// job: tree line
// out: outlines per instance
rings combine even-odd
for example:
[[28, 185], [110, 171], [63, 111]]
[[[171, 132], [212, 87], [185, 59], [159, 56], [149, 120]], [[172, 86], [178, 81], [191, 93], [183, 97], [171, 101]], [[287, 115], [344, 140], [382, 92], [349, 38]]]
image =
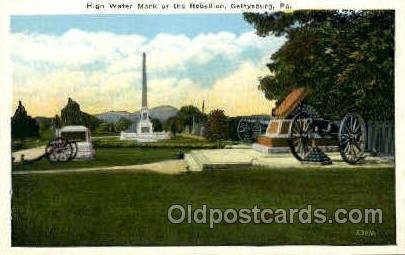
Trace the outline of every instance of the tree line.
[[394, 120], [394, 90], [395, 12], [391, 10], [364, 10], [360, 11], [346, 10], [299, 10], [287, 13], [282, 12], [255, 14], [257, 13], [244, 13], [245, 20], [254, 26], [258, 35], [263, 37], [270, 36], [284, 36], [287, 40], [277, 52], [271, 55], [268, 64], [269, 75], [261, 78], [259, 88], [269, 100], [276, 100], [279, 104], [293, 88], [304, 87], [310, 88], [313, 92], [305, 101], [315, 107], [322, 116], [333, 119], [340, 118], [347, 112], [356, 111], [368, 120]]
[[[26, 138], [35, 137], [39, 138], [42, 133], [51, 133], [51, 139], [54, 129], [69, 125], [82, 125], [88, 127], [95, 135], [113, 135], [126, 130], [135, 123], [126, 118], [121, 117], [117, 122], [113, 123], [102, 121], [95, 117], [82, 111], [79, 104], [69, 97], [66, 106], [62, 108], [60, 116], [56, 115], [50, 122], [42, 120], [41, 122], [38, 122], [28, 114], [21, 100], [12, 118], [12, 139], [23, 142]], [[165, 131], [170, 132], [175, 136], [196, 124], [200, 125], [205, 129], [204, 136], [210, 140], [226, 140], [232, 138], [230, 127], [231, 118], [227, 117], [222, 109], [212, 110], [209, 114], [202, 113], [196, 106], [188, 105], [180, 108], [177, 115], [170, 117], [163, 124], [157, 119], [151, 118], [155, 132]]]

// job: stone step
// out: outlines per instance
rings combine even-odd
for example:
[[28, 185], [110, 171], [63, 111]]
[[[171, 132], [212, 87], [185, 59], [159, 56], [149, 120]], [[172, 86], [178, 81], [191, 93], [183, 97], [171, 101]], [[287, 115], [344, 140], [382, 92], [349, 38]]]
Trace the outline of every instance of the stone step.
[[185, 155], [184, 159], [187, 165], [189, 170], [192, 171], [201, 171], [203, 169], [202, 165], [196, 158], [196, 154], [191, 152], [192, 153], [185, 154]]
[[208, 161], [208, 159], [207, 158], [203, 156], [203, 154], [199, 151], [192, 151], [191, 154], [196, 162], [201, 165], [204, 165], [202, 164]]
[[230, 169], [240, 168], [244, 168], [248, 167], [252, 165], [252, 159], [247, 160], [235, 161], [235, 158], [232, 157], [232, 160], [226, 160], [226, 155], [224, 155], [224, 161], [220, 160], [218, 162], [218, 157], [211, 158], [210, 154], [206, 155], [203, 154], [208, 152], [207, 151], [201, 150], [195, 150], [197, 151], [192, 151], [188, 154], [185, 155], [185, 161], [191, 171], [213, 170], [220, 169], [225, 169], [232, 168]]

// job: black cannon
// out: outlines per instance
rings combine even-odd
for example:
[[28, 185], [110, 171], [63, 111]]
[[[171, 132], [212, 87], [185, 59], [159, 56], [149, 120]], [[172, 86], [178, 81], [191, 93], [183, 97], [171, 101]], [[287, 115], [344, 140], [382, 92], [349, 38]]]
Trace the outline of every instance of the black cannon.
[[366, 128], [365, 123], [362, 117], [355, 113], [349, 113], [340, 121], [331, 121], [318, 117], [313, 117], [305, 112], [302, 112], [293, 117], [290, 125], [288, 137], [288, 143], [294, 157], [301, 161], [305, 160], [307, 155], [320, 144], [325, 145], [337, 145], [343, 160], [350, 164], [354, 164], [364, 158], [364, 154], [366, 143]]
[[48, 160], [52, 163], [59, 162], [67, 162], [72, 160], [76, 157], [78, 149], [77, 144], [76, 142], [67, 140], [67, 139], [61, 137], [57, 137], [49, 142], [45, 149], [45, 155]]

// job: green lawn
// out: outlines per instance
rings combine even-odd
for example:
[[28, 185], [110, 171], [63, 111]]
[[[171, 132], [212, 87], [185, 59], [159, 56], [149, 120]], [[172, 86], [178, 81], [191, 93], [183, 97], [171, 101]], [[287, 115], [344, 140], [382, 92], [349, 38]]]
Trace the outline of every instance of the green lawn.
[[46, 158], [29, 164], [14, 163], [12, 168], [14, 170], [37, 170], [60, 169], [81, 168], [86, 167], [109, 166], [117, 166], [139, 164], [155, 162], [170, 159], [175, 159], [178, 152], [187, 152], [193, 149], [224, 147], [224, 143], [219, 144], [212, 142], [210, 142], [203, 138], [189, 137], [180, 135], [172, 139], [164, 140], [152, 143], [139, 143], [132, 141], [120, 141], [118, 137], [103, 137], [95, 138], [93, 142], [96, 152], [96, 159], [91, 161], [73, 161], [65, 163], [61, 163], [53, 164], [48, 162]]
[[35, 137], [27, 138], [22, 143], [20, 139], [13, 140], [12, 138], [12, 142], [11, 146], [13, 152], [19, 150], [32, 148], [48, 144], [48, 143], [54, 136], [53, 131], [50, 129], [47, 130], [43, 131], [40, 130], [40, 134], [39, 137]]
[[[12, 167], [13, 171], [20, 170], [37, 170], [60, 169], [80, 168], [104, 166], [117, 166], [139, 164], [155, 162], [170, 159], [176, 159], [176, 154], [180, 151], [179, 149], [165, 148], [96, 148], [96, 159], [89, 161], [72, 161], [64, 163], [50, 163], [45, 157], [39, 161], [36, 161], [29, 164], [14, 163]], [[183, 149], [182, 152], [188, 151]]]
[[[117, 245], [121, 246], [152, 245], [263, 245], [308, 244], [357, 245], [374, 244], [395, 244], [395, 175], [393, 167], [388, 169], [330, 170], [311, 170], [295, 169], [287, 170], [253, 169], [221, 171], [195, 172], [178, 175], [167, 175], [149, 172], [114, 172], [82, 173], [50, 175], [13, 176], [12, 221], [12, 246], [100, 246]], [[167, 208], [172, 204], [192, 204], [193, 209], [205, 204], [210, 208], [251, 208], [256, 205], [261, 208], [302, 208], [310, 204], [315, 208], [324, 208], [330, 211], [337, 208], [383, 208], [383, 224], [377, 224], [234, 224], [218, 224], [211, 230], [207, 224], [170, 224], [167, 219]], [[369, 237], [355, 234], [359, 231], [375, 231], [375, 236]]]
[[119, 137], [96, 137], [93, 139], [93, 143], [96, 148], [185, 148], [187, 149], [192, 148], [196, 149], [201, 148], [219, 148], [223, 147], [228, 144], [233, 144], [236, 142], [229, 141], [213, 142], [209, 141], [202, 137], [190, 136], [180, 134], [170, 139], [162, 140], [155, 142], [137, 142], [126, 140], [119, 140]]

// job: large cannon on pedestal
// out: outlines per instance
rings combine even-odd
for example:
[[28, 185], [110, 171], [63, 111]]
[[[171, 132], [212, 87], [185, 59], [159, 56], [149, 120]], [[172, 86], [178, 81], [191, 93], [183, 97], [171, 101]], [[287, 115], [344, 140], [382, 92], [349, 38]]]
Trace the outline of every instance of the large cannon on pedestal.
[[263, 145], [268, 152], [285, 152], [286, 147], [298, 161], [305, 161], [326, 163], [330, 163], [330, 159], [324, 154], [322, 149], [327, 150], [332, 149], [337, 147], [343, 160], [350, 164], [354, 164], [364, 158], [364, 154], [366, 142], [366, 129], [365, 122], [359, 114], [353, 113], [347, 113], [342, 120], [334, 121], [322, 119], [313, 107], [301, 103], [312, 92], [308, 89], [304, 88], [299, 88], [293, 90], [273, 112], [274, 119], [270, 121], [266, 130], [266, 135], [258, 137], [258, 143], [255, 147], [263, 150]]

